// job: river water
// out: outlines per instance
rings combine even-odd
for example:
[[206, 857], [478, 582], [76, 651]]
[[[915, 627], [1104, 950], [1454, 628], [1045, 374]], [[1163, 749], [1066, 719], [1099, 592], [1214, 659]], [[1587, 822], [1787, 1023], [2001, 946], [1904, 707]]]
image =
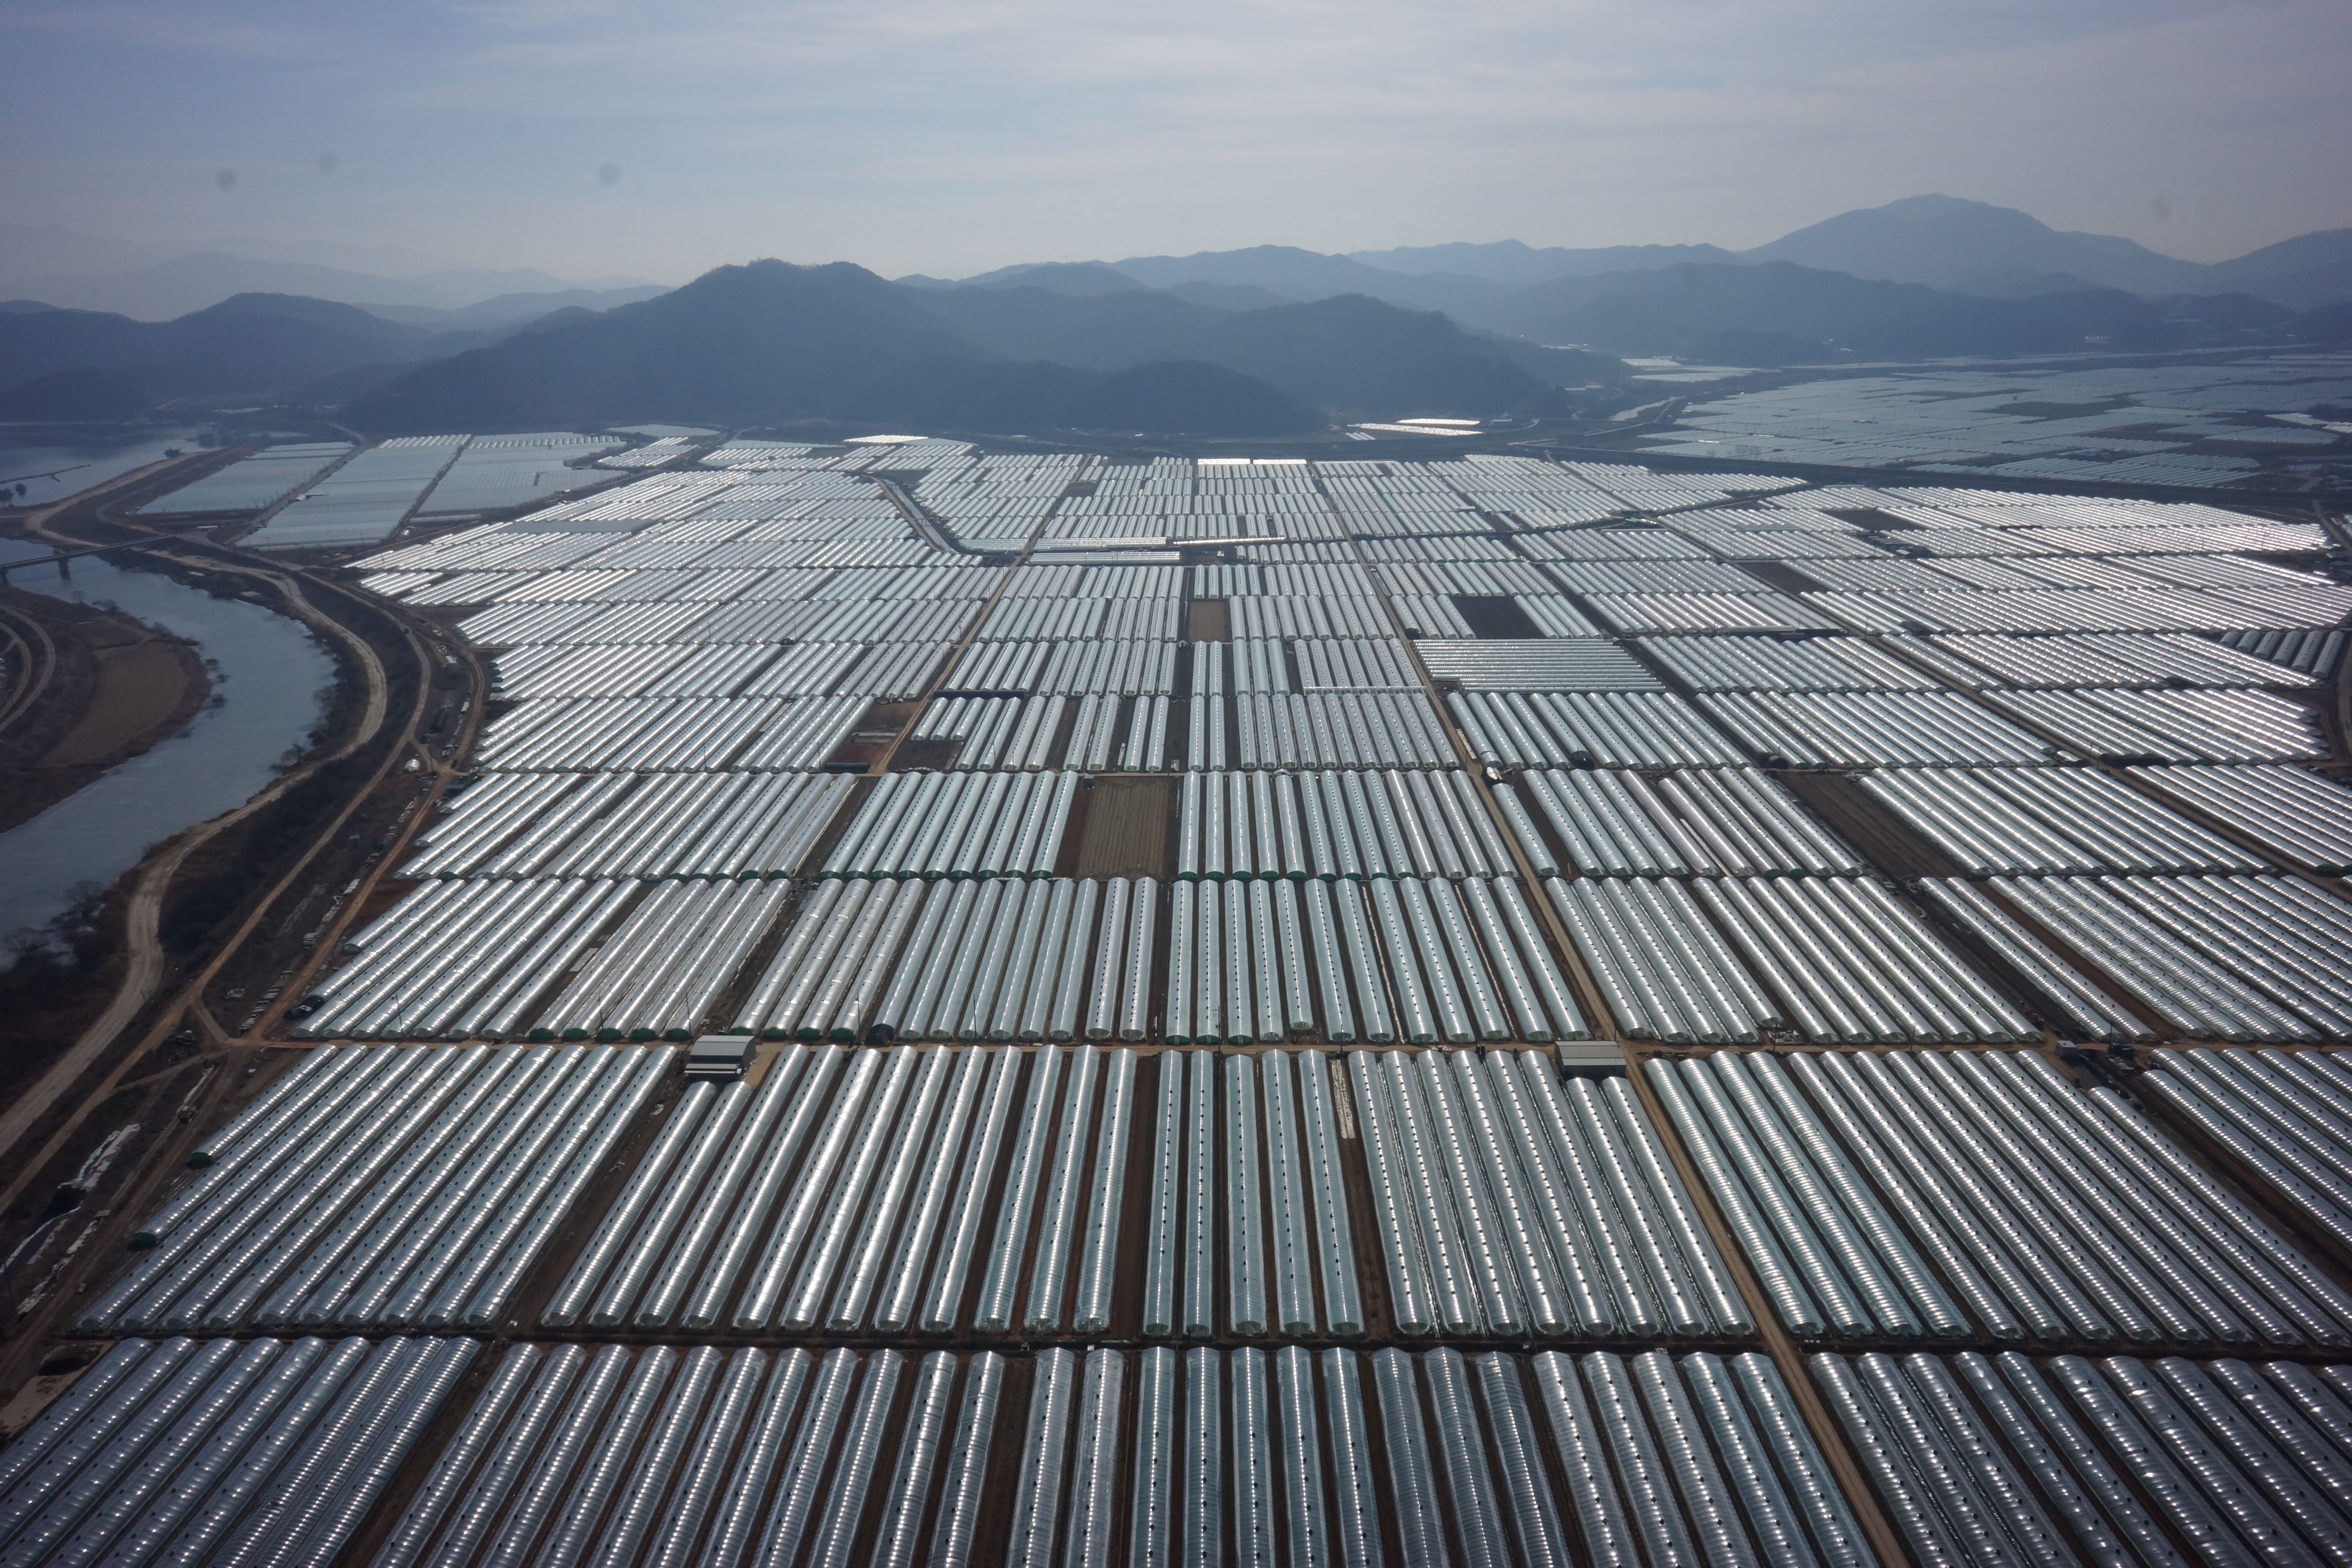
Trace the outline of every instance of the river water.
[[[165, 457], [169, 450], [195, 453], [199, 430], [194, 426], [81, 426], [18, 425], [0, 426], [0, 484], [6, 484], [12, 504], [35, 507], [49, 504]], [[26, 486], [22, 497], [14, 493], [16, 482]]]
[[[333, 662], [301, 623], [250, 602], [218, 599], [153, 572], [117, 569], [92, 556], [71, 561], [71, 577], [61, 579], [53, 564], [12, 574], [12, 585], [65, 599], [110, 602], [142, 621], [161, 626], [192, 642], [212, 665], [213, 698], [179, 733], [165, 739], [0, 837], [0, 932], [45, 925], [68, 908], [74, 884], [88, 879], [109, 885], [141, 859], [151, 844], [245, 802], [271, 780], [283, 752], [306, 744], [333, 679]], [[0, 560], [25, 560], [53, 552], [53, 547], [35, 542], [0, 539]]]

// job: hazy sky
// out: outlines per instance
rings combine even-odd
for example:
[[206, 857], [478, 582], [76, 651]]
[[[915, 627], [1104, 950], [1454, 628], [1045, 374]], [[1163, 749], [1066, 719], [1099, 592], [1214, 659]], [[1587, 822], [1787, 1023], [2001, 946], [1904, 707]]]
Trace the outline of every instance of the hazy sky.
[[2306, 230], [2352, 225], [2352, 6], [2344, 0], [873, 0], [755, 5], [719, 0], [370, 0], [365, 4], [14, 0], [0, 11], [0, 219], [188, 246], [230, 235], [398, 248], [456, 263], [680, 280], [713, 264], [761, 255], [956, 275], [1011, 262], [1289, 244], [1327, 251], [1512, 236], [1536, 245], [1706, 241], [1746, 247], [1839, 211], [1933, 190], [2023, 208], [2056, 226], [2122, 234], [2176, 256], [2212, 261]]

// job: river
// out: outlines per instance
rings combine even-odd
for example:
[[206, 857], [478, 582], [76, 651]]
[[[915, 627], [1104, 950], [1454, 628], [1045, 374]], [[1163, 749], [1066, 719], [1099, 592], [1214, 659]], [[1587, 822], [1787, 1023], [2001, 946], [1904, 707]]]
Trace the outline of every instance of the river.
[[[0, 426], [0, 483], [6, 483], [12, 505], [43, 507], [165, 457], [170, 449], [192, 454], [199, 449], [197, 426]], [[14, 494], [17, 482], [26, 487], [23, 496]]]
[[[219, 599], [151, 571], [119, 569], [91, 556], [73, 560], [70, 578], [60, 578], [52, 565], [13, 574], [12, 585], [65, 599], [110, 602], [142, 621], [162, 626], [194, 644], [212, 664], [213, 698], [185, 727], [0, 837], [0, 933], [47, 924], [68, 906], [72, 887], [86, 879], [110, 885], [163, 838], [243, 803], [271, 781], [283, 752], [306, 745], [333, 680], [333, 662], [303, 624], [248, 601]], [[24, 560], [52, 552], [54, 547], [36, 542], [0, 539], [0, 560]]]

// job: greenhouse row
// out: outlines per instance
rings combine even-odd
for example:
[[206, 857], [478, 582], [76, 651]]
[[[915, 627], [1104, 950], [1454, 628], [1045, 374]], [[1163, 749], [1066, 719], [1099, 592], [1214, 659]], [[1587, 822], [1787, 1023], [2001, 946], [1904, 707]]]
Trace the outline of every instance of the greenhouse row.
[[1727, 1051], [1645, 1068], [1782, 1322], [1797, 1335], [1849, 1339], [1988, 1338], [2006, 1342], [2343, 1348], [2352, 1342], [2352, 1295], [2108, 1089], [2084, 1093], [2036, 1055], [1990, 1052], [1791, 1055]]
[[1924, 1563], [2066, 1561], [2153, 1565], [2185, 1561], [2181, 1542], [2202, 1562], [2331, 1561], [2352, 1546], [2352, 1503], [2343, 1481], [2352, 1453], [2345, 1367], [2060, 1355], [2040, 1364], [2010, 1351], [2000, 1354], [1813, 1356], [1810, 1367], [1904, 1542]]
[[1488, 766], [1514, 769], [1599, 766], [1621, 768], [1737, 767], [1748, 761], [1703, 720], [1688, 700], [1670, 692], [1549, 690], [1451, 693], [1445, 703], [1475, 756]]
[[1856, 775], [1859, 784], [1951, 857], [1969, 876], [2112, 871], [2147, 874], [2262, 871], [2266, 864], [2245, 849], [2162, 808], [2105, 773], [2078, 768], [1940, 770], [1925, 768], [1877, 771]]
[[1839, 767], [2036, 764], [2053, 760], [2053, 748], [2016, 724], [1953, 692], [1941, 692], [1712, 693], [1696, 700], [1706, 713], [1767, 764], [1784, 767]]
[[139, 1230], [147, 1246], [131, 1268], [78, 1315], [82, 1332], [224, 1331], [230, 1328], [482, 1327], [499, 1321], [541, 1249], [634, 1118], [660, 1093], [673, 1052], [657, 1047], [343, 1047], [316, 1052], [208, 1151], [213, 1159]]
[[480, 744], [480, 764], [492, 771], [691, 771], [734, 767], [754, 771], [810, 770], [821, 767], [872, 703], [861, 697], [582, 699], [533, 705], [490, 722]]
[[789, 876], [797, 871], [855, 785], [847, 776], [802, 773], [517, 773], [489, 774], [415, 841], [422, 852], [401, 867], [403, 878], [536, 877], [749, 879]]
[[2352, 1237], [2352, 1176], [2345, 1154], [2346, 1127], [2352, 1124], [2347, 1074], [2335, 1058], [2323, 1052], [2196, 1050], [2158, 1052], [2147, 1088], [2264, 1181], [2295, 1213], [2338, 1243]]
[[1761, 1355], [1585, 1355], [1241, 1348], [950, 1352], [673, 1350], [521, 1343], [510, 1348], [373, 1561], [376, 1568], [532, 1560], [650, 1563], [848, 1564], [1193, 1563], [1519, 1563], [1753, 1561], [1760, 1544], [1793, 1568], [1869, 1561], [1863, 1535], [1774, 1365]]
[[2000, 878], [1988, 884], [2017, 909], [2078, 949], [2119, 986], [2186, 1037], [2229, 1040], [2300, 1041], [2343, 1038], [2352, 1026], [2352, 907], [2293, 878], [2269, 877], [2102, 877], [2095, 879]]
[[[2352, 1553], [2352, 897], [2337, 693], [2312, 670], [2351, 604], [2316, 526], [2201, 507], [1935, 488], [1888, 489], [1499, 456], [1266, 461], [982, 452], [950, 440], [731, 441], [668, 429], [608, 487], [514, 521], [410, 534], [353, 567], [362, 585], [472, 642], [494, 667], [483, 734], [300, 988], [288, 1042], [239, 1042], [188, 1169], [138, 1201], [136, 1247], [68, 1300], [71, 1386], [0, 1463], [1, 1557], [140, 1560], [827, 1563], [1786, 1563], [2330, 1561]], [[397, 1351], [290, 1339], [358, 1329]]]
[[2289, 668], [2232, 650], [2226, 645], [2183, 634], [2059, 634], [2037, 637], [1998, 635], [1905, 639], [1897, 645], [1905, 656], [1967, 686], [2019, 688], [2189, 687], [2243, 688], [2284, 687], [2305, 685]]
[[1755, 1041], [1763, 1028], [1783, 1031], [1817, 1044], [1897, 1041], [2008, 1043], [2039, 1037], [2024, 1015], [1915, 913], [1870, 879], [1834, 878], [1662, 879], [1605, 878], [1546, 883], [1549, 894], [1622, 1034], [1670, 1043]]
[[481, 1350], [475, 1339], [192, 1340], [121, 1339], [10, 1446], [0, 1466], [0, 1526], [11, 1561], [325, 1564], [341, 1560]]
[[1175, 874], [1179, 879], [1263, 877], [1325, 879], [1397, 876], [1460, 878], [1511, 875], [1510, 855], [1465, 776], [1457, 771], [1392, 770], [1386, 772], [1229, 773], [1189, 772], [1181, 783]]
[[1821, 637], [1783, 641], [1773, 637], [1654, 637], [1641, 639], [1643, 650], [1666, 666], [1684, 685], [1695, 691], [1893, 691], [1937, 689], [1936, 679], [1861, 638]]
[[[1811, 818], [1786, 788], [1768, 775], [1749, 768], [1696, 769], [1661, 773], [1654, 780], [1636, 771], [1531, 769], [1519, 774], [1517, 785], [1496, 784], [1492, 794], [1538, 877], [1550, 878], [1566, 869], [1588, 875], [1634, 876], [1859, 875], [1868, 869], [1853, 850]], [[1521, 791], [1538, 809], [1532, 816], [1518, 799]], [[1550, 831], [1549, 840], [1536, 826], [1537, 816]]]

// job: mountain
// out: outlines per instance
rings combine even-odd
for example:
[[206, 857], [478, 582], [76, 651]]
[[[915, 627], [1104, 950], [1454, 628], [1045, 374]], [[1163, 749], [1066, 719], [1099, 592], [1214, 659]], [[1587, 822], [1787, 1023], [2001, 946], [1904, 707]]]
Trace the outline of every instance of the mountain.
[[1996, 300], [1776, 262], [1759, 265], [1687, 266], [1555, 281], [1515, 296], [1513, 326], [1540, 342], [1583, 342], [1612, 352], [1733, 357], [1744, 352], [1769, 364], [1828, 359], [1835, 350], [1864, 360], [2057, 353], [2097, 346], [2122, 352], [2173, 347], [2182, 337], [2158, 307], [2121, 290], [2101, 289], [2016, 300]]
[[504, 293], [459, 309], [361, 302], [361, 308], [389, 321], [445, 331], [485, 329], [519, 325], [562, 310], [578, 309], [597, 311], [653, 298], [668, 290], [661, 285], [643, 285], [606, 289], [573, 289], [542, 292]]
[[1624, 246], [1578, 249], [1557, 247], [1536, 248], [1512, 239], [1483, 244], [1461, 242], [1349, 253], [1349, 258], [1375, 268], [1411, 275], [1454, 274], [1508, 284], [1529, 284], [1557, 278], [1656, 268], [1681, 263], [1729, 262], [1735, 254], [1709, 244]]
[[[1216, 367], [1156, 357], [1118, 372], [1003, 356], [933, 312], [923, 290], [895, 286], [850, 263], [807, 268], [765, 261], [719, 268], [655, 300], [523, 330], [494, 345], [416, 368], [354, 402], [345, 417], [365, 429], [593, 427], [646, 416], [739, 426], [816, 418], [986, 431], [1117, 427], [1208, 434], [1276, 434], [1321, 426], [1320, 416], [1270, 387]], [[1097, 306], [1122, 296], [1074, 298], [1034, 289], [953, 291], [980, 324], [1001, 300], [1011, 306], [998, 339], [1013, 342], [1038, 308]]]
[[413, 359], [460, 344], [419, 328], [391, 322], [343, 303], [274, 295], [242, 295], [165, 323], [142, 322], [120, 315], [69, 310], [0, 314], [0, 387], [12, 387], [62, 372], [100, 369], [120, 373], [149, 397], [268, 395], [353, 365]]
[[2300, 310], [2352, 297], [2352, 229], [2336, 229], [2296, 237], [2210, 267], [2209, 288], [2250, 293]]
[[[2352, 229], [2325, 231], [2278, 243], [2230, 261], [2210, 265], [2169, 258], [2123, 237], [2055, 230], [2021, 211], [1931, 194], [1838, 215], [1743, 252], [1704, 244], [1537, 248], [1517, 240], [1398, 247], [1331, 256], [1284, 246], [1129, 258], [1107, 265], [1115, 273], [1162, 290], [1244, 288], [1305, 302], [1354, 292], [1414, 309], [1444, 310], [1467, 326], [1511, 331], [1534, 305], [1521, 297], [1559, 282], [1690, 265], [1757, 265], [1779, 260], [1874, 281], [1910, 282], [2006, 300], [2115, 288], [2148, 297], [2244, 292], [2298, 310], [2352, 295]], [[964, 280], [967, 285], [1009, 284], [1039, 269], [1024, 264]], [[936, 279], [908, 279], [919, 287], [954, 288]], [[1068, 264], [1098, 275], [1106, 263]]]
[[1161, 360], [1108, 372], [1085, 370], [1042, 361], [985, 363], [950, 367], [934, 361], [890, 373], [863, 390], [849, 406], [853, 417], [930, 429], [1005, 434], [1058, 430], [1121, 434], [1262, 437], [1306, 433], [1325, 427], [1323, 416], [1260, 382], [1202, 362]]
[[[309, 263], [387, 277], [408, 278], [454, 268], [450, 258], [404, 246], [356, 244], [311, 238], [288, 241], [233, 234], [205, 241], [167, 244], [85, 234], [57, 225], [21, 225], [0, 222], [0, 278], [120, 273], [155, 265], [193, 251], [210, 252], [260, 261]], [[580, 279], [582, 287], [617, 287], [637, 279]]]
[[1293, 247], [1266, 245], [1223, 252], [1202, 252], [1183, 257], [1136, 257], [1113, 264], [1116, 269], [1151, 288], [1164, 288], [1185, 282], [1239, 284], [1261, 288], [1302, 301], [1350, 293], [1367, 293], [1396, 284], [1396, 278], [1343, 257], [1325, 255]]
[[1507, 286], [1484, 279], [1444, 273], [1412, 275], [1370, 266], [1342, 256], [1328, 256], [1292, 247], [1261, 246], [1234, 251], [1197, 253], [1192, 256], [1132, 258], [1111, 264], [1118, 271], [1153, 288], [1168, 289], [1192, 283], [1257, 288], [1303, 303], [1355, 293], [1413, 309], [1443, 310], [1467, 323], [1482, 325], [1488, 303], [1510, 292]]
[[1495, 416], [1525, 407], [1543, 397], [1545, 383], [1491, 342], [1469, 335], [1442, 313], [1405, 310], [1362, 295], [1347, 296], [1225, 316], [1189, 346], [1197, 357], [1256, 378], [1305, 403], [1382, 418], [1434, 415]]
[[1865, 279], [1946, 286], [1975, 274], [2001, 268], [2071, 274], [2098, 285], [2149, 295], [2197, 291], [2205, 281], [2203, 266], [2166, 257], [2122, 237], [2056, 231], [2023, 213], [1979, 202], [1932, 195], [1906, 198], [1880, 207], [1846, 212], [1739, 254], [1745, 263], [1784, 261]]
[[760, 261], [719, 268], [656, 299], [509, 338], [497, 344], [420, 367], [352, 406], [347, 416], [368, 429], [593, 427], [645, 418], [728, 425], [845, 416], [844, 407], [887, 374], [918, 363], [966, 363], [981, 356], [917, 303], [917, 297], [848, 262], [805, 268]]
[[2048, 294], [2087, 291], [2102, 286], [2069, 273], [2042, 271], [2022, 267], [1998, 267], [1960, 278], [1943, 285], [1954, 291], [1997, 299], [2023, 300]]
[[1088, 297], [1145, 289], [1148, 286], [1109, 266], [1094, 262], [1051, 263], [1004, 269], [971, 285], [994, 289], [1038, 289], [1076, 297]]
[[1294, 302], [1288, 298], [1272, 290], [1248, 284], [1187, 282], [1171, 286], [1161, 291], [1190, 302], [1222, 310], [1249, 310]]
[[916, 305], [961, 338], [993, 356], [1049, 361], [1075, 366], [1107, 369], [1183, 355], [1188, 344], [1228, 313], [1139, 285], [1125, 290], [1087, 295], [1066, 294], [1045, 287], [1022, 287], [1007, 284], [908, 291]]
[[1618, 366], [1592, 356], [1556, 355], [1466, 332], [1447, 319], [1357, 296], [1234, 312], [1143, 287], [1076, 295], [1037, 286], [939, 288], [886, 281], [848, 263], [807, 268], [767, 261], [720, 268], [660, 298], [594, 314], [537, 322], [490, 346], [414, 368], [353, 401], [343, 417], [367, 430], [593, 426], [647, 417], [746, 427], [814, 418], [978, 431], [1067, 428], [1271, 435], [1322, 426], [1321, 409], [1490, 414], [1537, 405]]
[[2298, 317], [2294, 324], [2295, 335], [2305, 342], [2334, 346], [2352, 344], [2352, 300], [2345, 300], [2314, 309]]
[[617, 279], [574, 284], [531, 268], [507, 270], [456, 269], [396, 279], [310, 262], [257, 259], [217, 252], [186, 253], [127, 270], [64, 270], [43, 274], [22, 271], [0, 250], [0, 285], [9, 293], [65, 308], [111, 312], [151, 321], [174, 319], [240, 294], [272, 292], [349, 303], [459, 309], [506, 294], [555, 292], [579, 287], [635, 287], [643, 279]]
[[[1386, 417], [1422, 414], [1486, 414], [1526, 408], [1545, 400], [1549, 389], [1612, 378], [1623, 368], [1606, 358], [1510, 342], [1465, 331], [1442, 313], [1414, 310], [1358, 294], [1233, 311], [1187, 298], [1180, 291], [1139, 289], [1084, 297], [1003, 285], [911, 291], [919, 305], [994, 354], [1110, 370], [1158, 359], [1199, 360], [1252, 376], [1307, 405]], [[1236, 284], [1186, 286], [1259, 293]]]
[[0, 391], [0, 423], [29, 422], [116, 423], [135, 419], [149, 412], [153, 405], [142, 385], [131, 375], [120, 370], [85, 366], [38, 375]]
[[1307, 404], [1227, 367], [1196, 361], [1158, 361], [1134, 366], [1103, 376], [1063, 416], [1067, 427], [1145, 432], [1159, 430], [1210, 436], [1300, 435], [1326, 427], [1327, 420]]

